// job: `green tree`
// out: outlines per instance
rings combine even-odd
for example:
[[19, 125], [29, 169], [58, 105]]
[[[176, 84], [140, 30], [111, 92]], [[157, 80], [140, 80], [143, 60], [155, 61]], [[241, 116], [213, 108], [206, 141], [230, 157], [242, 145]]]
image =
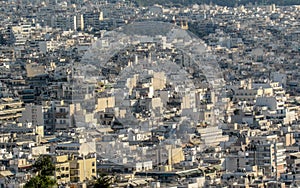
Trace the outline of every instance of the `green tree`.
[[48, 176], [39, 175], [37, 176], [32, 178], [25, 184], [24, 188], [51, 188], [55, 186], [56, 184], [56, 180], [52, 179]]
[[33, 170], [38, 173], [38, 175], [32, 178], [25, 184], [25, 188], [51, 188], [55, 186], [57, 184], [55, 179], [52, 179], [48, 176], [52, 176], [54, 175], [55, 167], [51, 159], [51, 156], [43, 155], [44, 156], [40, 156], [33, 165]]
[[94, 184], [94, 188], [110, 188], [112, 183], [113, 177], [109, 177], [109, 176], [104, 174], [100, 174], [98, 178], [96, 180]]
[[43, 156], [40, 156], [34, 164], [33, 167], [34, 167], [34, 171], [39, 173], [40, 175], [47, 176], [52, 176], [54, 175], [55, 167], [55, 166], [52, 161], [51, 156], [45, 155], [41, 155]]

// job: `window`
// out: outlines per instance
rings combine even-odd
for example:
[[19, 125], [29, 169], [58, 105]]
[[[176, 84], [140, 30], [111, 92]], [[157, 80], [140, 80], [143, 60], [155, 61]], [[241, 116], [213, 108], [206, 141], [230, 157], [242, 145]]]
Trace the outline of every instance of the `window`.
[[59, 109], [60, 113], [65, 113], [66, 111], [66, 109], [65, 108], [61, 108]]
[[92, 173], [95, 173], [95, 169], [92, 169]]
[[65, 124], [66, 122], [66, 120], [60, 120], [60, 124]]
[[92, 162], [92, 166], [95, 166], [95, 162]]

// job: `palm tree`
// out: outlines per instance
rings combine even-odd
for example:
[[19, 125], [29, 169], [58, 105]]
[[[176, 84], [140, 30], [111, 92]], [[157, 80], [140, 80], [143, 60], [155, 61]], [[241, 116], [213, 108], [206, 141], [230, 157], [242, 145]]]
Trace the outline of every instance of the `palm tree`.
[[96, 180], [94, 184], [94, 188], [110, 188], [112, 183], [113, 177], [111, 177], [105, 174], [100, 174], [98, 178]]

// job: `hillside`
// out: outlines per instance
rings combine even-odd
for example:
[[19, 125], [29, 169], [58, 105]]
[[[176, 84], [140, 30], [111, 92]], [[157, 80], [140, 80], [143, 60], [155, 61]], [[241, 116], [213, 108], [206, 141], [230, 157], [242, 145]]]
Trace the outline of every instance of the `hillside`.
[[256, 1], [250, 0], [162, 0], [135, 0], [138, 5], [141, 6], [150, 6], [155, 4], [168, 5], [182, 5], [201, 4], [209, 4], [211, 3], [223, 6], [229, 6], [242, 5], [246, 5], [250, 3], [256, 3], [260, 5], [263, 4], [273, 4], [285, 6], [292, 5], [300, 5], [300, 0], [254, 0]]

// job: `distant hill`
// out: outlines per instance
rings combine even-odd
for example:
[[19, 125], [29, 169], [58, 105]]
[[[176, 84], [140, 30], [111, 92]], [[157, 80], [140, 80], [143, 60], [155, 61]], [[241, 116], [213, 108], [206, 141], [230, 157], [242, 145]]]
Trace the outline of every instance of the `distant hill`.
[[250, 3], [254, 4], [255, 3], [260, 4], [258, 5], [273, 4], [285, 6], [292, 5], [300, 5], [300, 0], [135, 0], [138, 5], [141, 6], [150, 6], [155, 4], [166, 5], [174, 5], [174, 6], [198, 4], [209, 4], [211, 3], [223, 6], [232, 6], [230, 7], [237, 5], [246, 5]]

